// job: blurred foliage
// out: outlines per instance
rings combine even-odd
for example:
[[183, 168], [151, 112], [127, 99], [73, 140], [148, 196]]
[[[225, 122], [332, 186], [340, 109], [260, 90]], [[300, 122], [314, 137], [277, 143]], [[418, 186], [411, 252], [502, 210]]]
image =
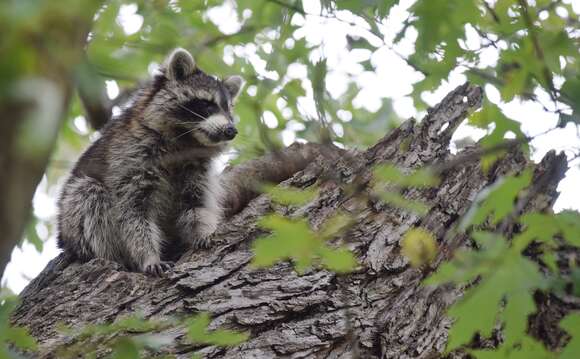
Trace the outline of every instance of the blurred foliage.
[[275, 185], [264, 185], [262, 189], [263, 192], [268, 194], [272, 199], [274, 201], [286, 205], [298, 205], [305, 204], [315, 198], [317, 192], [309, 188], [305, 189], [298, 189], [287, 187], [283, 187]]
[[426, 188], [438, 186], [440, 181], [438, 177], [432, 173], [429, 169], [420, 169], [409, 174], [406, 174], [396, 167], [391, 165], [378, 165], [374, 170], [375, 178], [379, 179], [383, 182], [393, 184], [399, 187], [407, 187]]
[[[495, 351], [472, 350], [471, 354], [478, 358], [509, 358], [513, 357], [536, 358], [570, 357], [571, 350], [577, 346], [574, 336], [561, 355], [549, 352], [541, 344], [527, 334], [528, 317], [537, 310], [532, 294], [537, 290], [550, 291], [562, 295], [568, 292], [566, 282], [577, 288], [579, 283], [558, 266], [555, 250], [561, 245], [561, 238], [570, 246], [580, 247], [580, 213], [565, 211], [558, 214], [526, 213], [518, 219], [524, 229], [510, 241], [498, 234], [490, 231], [475, 231], [471, 235], [480, 250], [457, 250], [453, 260], [442, 265], [435, 274], [427, 280], [425, 284], [436, 284], [450, 282], [460, 285], [478, 284], [467, 288], [464, 298], [450, 308], [449, 313], [455, 320], [451, 329], [447, 350], [452, 350], [469, 343], [477, 333], [489, 338], [501, 323], [503, 328], [503, 342]], [[484, 200], [476, 202], [462, 225], [465, 229], [472, 225], [495, 224], [507, 219], [513, 210], [515, 201], [530, 183], [531, 175], [529, 170], [520, 175], [504, 178], [485, 192]], [[533, 241], [540, 246], [542, 263], [535, 262], [527, 258], [523, 253]], [[566, 323], [573, 323], [577, 314], [571, 314], [569, 318], [564, 318], [562, 326], [572, 336], [577, 335], [577, 329]], [[549, 269], [548, 274], [542, 275], [542, 264]], [[570, 262], [572, 269], [576, 267], [576, 262]]]
[[429, 169], [420, 169], [411, 173], [407, 174], [394, 166], [390, 165], [377, 165], [374, 169], [375, 184], [373, 190], [380, 198], [384, 202], [394, 207], [419, 214], [424, 215], [428, 212], [429, 208], [425, 203], [419, 201], [407, 199], [403, 194], [405, 190], [412, 188], [418, 189], [436, 187], [439, 183], [439, 178]]
[[15, 349], [28, 351], [36, 349], [37, 345], [36, 341], [31, 337], [26, 329], [19, 327], [10, 326], [10, 314], [16, 307], [18, 303], [18, 297], [10, 292], [8, 289], [0, 288], [0, 359], [7, 359], [18, 358], [18, 354], [16, 353]]
[[349, 219], [337, 214], [334, 219], [328, 219], [325, 226], [318, 232], [312, 231], [306, 220], [291, 220], [279, 215], [267, 215], [260, 220], [260, 224], [263, 228], [273, 231], [269, 236], [256, 239], [253, 244], [253, 248], [255, 255], [252, 264], [257, 267], [270, 266], [282, 260], [292, 259], [296, 269], [299, 273], [303, 273], [310, 269], [315, 263], [327, 269], [339, 273], [353, 272], [358, 264], [356, 259], [350, 251], [344, 247], [334, 248], [328, 245], [326, 241], [339, 234], [349, 225]]
[[210, 324], [211, 319], [209, 313], [202, 313], [186, 321], [186, 324], [188, 328], [188, 339], [193, 343], [205, 344], [219, 346], [223, 347], [234, 346], [246, 341], [249, 337], [249, 333], [242, 333], [229, 330], [220, 329], [211, 331], [206, 330]]
[[522, 351], [519, 355], [528, 355], [523, 340], [529, 342], [534, 340], [526, 335], [528, 316], [537, 310], [532, 295], [534, 290], [547, 288], [547, 281], [540, 273], [539, 267], [516, 250], [501, 236], [491, 232], [473, 232], [472, 237], [482, 251], [457, 251], [452, 262], [443, 264], [434, 276], [427, 281], [428, 284], [435, 284], [451, 281], [456, 284], [466, 284], [478, 279], [477, 285], [467, 290], [464, 298], [450, 308], [448, 314], [456, 320], [450, 330], [447, 351], [452, 350], [469, 343], [477, 332], [484, 337], [490, 337], [498, 322], [503, 324], [504, 343], [497, 349], [496, 357], [509, 357], [515, 352]]
[[413, 267], [419, 267], [427, 265], [437, 256], [437, 243], [432, 233], [422, 228], [415, 228], [410, 230], [406, 233], [401, 241], [401, 248], [402, 252], [409, 260]]
[[147, 319], [137, 314], [121, 318], [110, 324], [93, 324], [80, 329], [70, 328], [62, 326], [59, 331], [71, 338], [71, 342], [57, 349], [59, 358], [96, 357], [104, 352], [110, 352], [109, 358], [126, 359], [138, 359], [144, 356], [158, 358], [175, 358], [170, 355], [161, 356], [157, 355], [161, 348], [174, 344], [176, 339], [175, 330], [181, 330], [185, 331], [184, 340], [180, 342], [185, 345], [200, 344], [222, 347], [233, 346], [247, 340], [248, 334], [225, 329], [207, 330], [211, 323], [211, 316], [207, 313], [200, 313], [189, 317], [179, 318]]
[[463, 218], [462, 225], [464, 228], [470, 225], [482, 225], [491, 215], [491, 224], [497, 224], [509, 214], [513, 211], [515, 202], [522, 190], [530, 185], [532, 174], [530, 170], [527, 170], [519, 176], [511, 176], [499, 179], [496, 183], [480, 192], [470, 210]]
[[[76, 83], [89, 83], [97, 94], [104, 91], [104, 81], [119, 87], [121, 94], [132, 91], [162, 60], [171, 49], [178, 46], [191, 50], [202, 70], [222, 77], [241, 73], [248, 83], [236, 106], [239, 132], [230, 155], [234, 164], [297, 140], [330, 141], [349, 148], [370, 146], [400, 121], [389, 98], [381, 98], [379, 109], [371, 111], [357, 104], [364, 87], [358, 77], [362, 74], [377, 77], [375, 55], [385, 50], [393, 52], [421, 75], [409, 94], [419, 112], [428, 108], [424, 95], [437, 89], [454, 74], [463, 74], [473, 83], [497, 87], [504, 103], [513, 99], [538, 102], [546, 111], [560, 115], [559, 127], [580, 125], [580, 19], [571, 1], [549, 0], [418, 0], [411, 3], [406, 20], [394, 27], [397, 32], [391, 39], [392, 10], [401, 5], [399, 0], [237, 0], [125, 0], [87, 1], [9, 0], [0, 3], [0, 75], [0, 95], [10, 93], [19, 79], [42, 75]], [[572, 338], [561, 353], [551, 353], [527, 333], [527, 317], [536, 311], [532, 295], [536, 290], [558, 291], [570, 282], [576, 296], [580, 294], [580, 271], [575, 262], [567, 264], [570, 272], [562, 271], [555, 249], [562, 243], [579, 247], [580, 218], [577, 212], [527, 214], [513, 219], [523, 227], [510, 241], [486, 227], [501, 223], [512, 215], [515, 203], [530, 185], [530, 171], [506, 177], [482, 192], [462, 222], [461, 230], [471, 231], [478, 250], [460, 250], [427, 282], [431, 284], [447, 282], [469, 286], [465, 297], [452, 307], [449, 314], [455, 319], [449, 338], [448, 351], [468, 344], [476, 333], [490, 337], [501, 323], [505, 339], [496, 351], [470, 351], [475, 357], [573, 357], [579, 345], [578, 314], [569, 314], [560, 325]], [[339, 213], [317, 231], [312, 230], [305, 219], [289, 219], [272, 215], [260, 222], [272, 235], [255, 241], [255, 265], [270, 265], [280, 260], [292, 259], [300, 272], [316, 264], [338, 272], [350, 272], [358, 265], [351, 251], [327, 242], [336, 239], [351, 223], [353, 218]], [[56, 186], [84, 147], [96, 136], [88, 126], [87, 115], [74, 91], [47, 176], [46, 194], [55, 198]], [[438, 179], [424, 169], [410, 175], [388, 165], [376, 169], [374, 191], [386, 204], [422, 215], [430, 211], [426, 205], [406, 198], [408, 188], [422, 189], [438, 185]], [[471, 116], [468, 123], [487, 132], [481, 143], [485, 149], [493, 149], [512, 135], [527, 154], [529, 140], [521, 130], [521, 124], [503, 113], [499, 105], [487, 99], [482, 109]], [[334, 68], [326, 55], [324, 43], [308, 41], [306, 21], [342, 23], [346, 30], [346, 51], [357, 59], [347, 71]], [[424, 266], [437, 254], [436, 240], [425, 228], [409, 231], [400, 245], [413, 265]], [[103, 3], [95, 13], [83, 64], [77, 66], [69, 37], [79, 33], [76, 18]], [[23, 348], [33, 348], [33, 342], [21, 329], [7, 329], [7, 314], [15, 302], [2, 297], [0, 311], [0, 351], [7, 340]], [[189, 336], [207, 343], [230, 345], [245, 336], [227, 332], [209, 334], [204, 331], [209, 318], [201, 316], [191, 322]], [[270, 186], [265, 192], [282, 205], [302, 205], [315, 193]], [[117, 357], [134, 357], [146, 344], [124, 336], [114, 343]], [[139, 322], [121, 322], [92, 332], [155, 329]], [[34, 218], [25, 236], [41, 251], [42, 247], [37, 224], [49, 220]], [[522, 253], [532, 242], [541, 244], [542, 264], [527, 259]], [[482, 157], [482, 169], [487, 172], [503, 152], [491, 151]], [[415, 42], [408, 55], [395, 50], [405, 41]], [[332, 77], [338, 76], [345, 91], [334, 91]], [[46, 69], [56, 64], [59, 70], [49, 74]], [[88, 73], [99, 75], [98, 81], [92, 81]], [[540, 270], [542, 265], [549, 269], [547, 274]], [[400, 85], [386, 82], [385, 87]], [[490, 63], [490, 55], [498, 60]]]

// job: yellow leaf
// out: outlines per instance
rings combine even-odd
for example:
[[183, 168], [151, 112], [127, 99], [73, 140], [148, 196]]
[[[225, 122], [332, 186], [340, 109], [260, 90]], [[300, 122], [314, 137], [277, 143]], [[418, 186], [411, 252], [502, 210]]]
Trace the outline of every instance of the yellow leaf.
[[402, 252], [409, 260], [413, 267], [418, 267], [430, 263], [435, 257], [437, 253], [437, 243], [433, 235], [427, 230], [420, 228], [416, 228], [408, 231], [405, 235], [401, 243], [402, 247]]

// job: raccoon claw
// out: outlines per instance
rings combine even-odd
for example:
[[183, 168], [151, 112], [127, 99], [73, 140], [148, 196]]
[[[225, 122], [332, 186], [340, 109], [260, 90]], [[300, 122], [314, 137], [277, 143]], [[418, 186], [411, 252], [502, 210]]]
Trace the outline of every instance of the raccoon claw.
[[160, 277], [164, 275], [166, 271], [170, 270], [174, 265], [176, 263], [167, 261], [162, 261], [164, 262], [160, 262], [152, 264], [146, 266], [144, 272], [151, 275], [155, 276]]
[[197, 237], [199, 238], [195, 238], [192, 242], [192, 247], [195, 249], [207, 249], [211, 247], [212, 243], [210, 237]]

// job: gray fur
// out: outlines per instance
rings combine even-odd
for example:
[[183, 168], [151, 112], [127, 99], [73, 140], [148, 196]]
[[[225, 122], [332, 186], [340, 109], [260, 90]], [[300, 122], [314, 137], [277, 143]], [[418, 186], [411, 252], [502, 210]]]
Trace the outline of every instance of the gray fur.
[[166, 75], [168, 79], [176, 80], [180, 80], [185, 78], [191, 75], [195, 70], [195, 62], [193, 58], [190, 53], [183, 49], [178, 48], [171, 53], [166, 61]]
[[226, 142], [235, 136], [232, 113], [233, 102], [243, 84], [242, 80], [221, 81], [198, 70], [191, 55], [182, 49], [177, 49], [167, 59], [164, 70], [139, 92], [119, 119], [111, 120], [102, 132], [102, 136], [87, 149], [76, 164], [64, 186], [58, 204], [59, 246], [83, 261], [95, 258], [103, 258], [121, 263], [130, 269], [159, 275], [186, 249], [192, 247], [206, 247], [221, 218], [221, 183], [213, 170], [213, 161], [226, 147]]
[[237, 98], [241, 91], [245, 83], [245, 82], [241, 76], [234, 75], [229, 77], [224, 80], [224, 84], [231, 96], [234, 100], [237, 99]]

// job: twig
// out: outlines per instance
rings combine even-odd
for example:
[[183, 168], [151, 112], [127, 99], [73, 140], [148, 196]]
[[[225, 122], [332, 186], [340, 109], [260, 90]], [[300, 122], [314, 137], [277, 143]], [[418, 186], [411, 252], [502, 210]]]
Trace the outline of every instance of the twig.
[[318, 16], [318, 15], [306, 13], [302, 8], [295, 5], [286, 3], [280, 0], [267, 0], [265, 1], [270, 2], [286, 8], [293, 11], [301, 14], [305, 16], [307, 15], [311, 15]]
[[488, 47], [490, 45], [494, 47], [495, 49], [499, 49], [499, 47], [496, 40], [491, 39], [488, 34], [483, 31], [476, 26], [473, 26], [473, 27], [478, 34], [480, 36], [485, 39], [490, 43], [484, 47]]
[[259, 31], [255, 26], [248, 26], [243, 27], [235, 33], [231, 34], [222, 34], [208, 39], [201, 44], [201, 48], [210, 48], [220, 42], [229, 40], [236, 37], [244, 34]]
[[[501, 87], [505, 86], [505, 82], [501, 79], [494, 76], [480, 69], [472, 67], [466, 65], [462, 65], [466, 68], [468, 74], [469, 73], [479, 77], [494, 85]], [[525, 91], [518, 95], [527, 100], [536, 102], [541, 105], [544, 111], [548, 112], [552, 112], [559, 113], [560, 111], [556, 109], [555, 111], [550, 110], [546, 105], [539, 100], [535, 94], [530, 92]], [[558, 97], [556, 100], [566, 104], [570, 104], [570, 100], [562, 96]]]
[[495, 9], [484, 0], [483, 2], [484, 6], [489, 12], [491, 14], [494, 21], [499, 24], [501, 23], [500, 19], [498, 15], [495, 11]]
[[446, 161], [440, 164], [432, 166], [431, 169], [434, 173], [438, 174], [454, 168], [457, 166], [464, 164], [483, 156], [497, 153], [502, 151], [511, 149], [525, 143], [528, 143], [541, 136], [558, 129], [558, 127], [554, 127], [533, 136], [527, 136], [511, 140], [504, 141], [488, 148], [479, 148], [472, 152], [455, 156], [452, 160]]

